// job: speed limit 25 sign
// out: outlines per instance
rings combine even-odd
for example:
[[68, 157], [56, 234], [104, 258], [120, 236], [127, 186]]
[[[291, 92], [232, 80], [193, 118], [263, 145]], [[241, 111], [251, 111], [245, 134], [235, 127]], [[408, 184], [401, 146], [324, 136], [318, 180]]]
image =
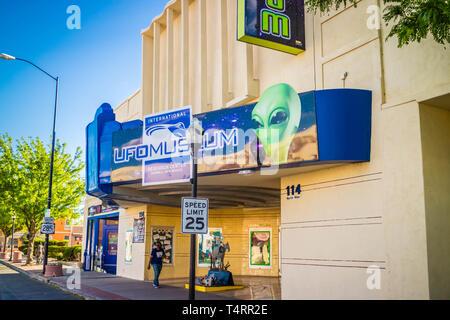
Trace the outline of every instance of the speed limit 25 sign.
[[189, 234], [206, 234], [208, 231], [208, 218], [209, 200], [207, 199], [182, 197], [182, 233]]

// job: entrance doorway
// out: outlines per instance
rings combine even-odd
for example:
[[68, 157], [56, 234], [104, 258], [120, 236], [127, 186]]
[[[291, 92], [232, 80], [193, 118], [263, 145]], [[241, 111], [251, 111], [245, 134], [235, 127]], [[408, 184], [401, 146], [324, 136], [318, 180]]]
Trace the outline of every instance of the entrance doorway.
[[109, 225], [108, 222], [114, 222], [118, 220], [105, 220], [105, 224], [103, 228], [102, 246], [103, 250], [103, 270], [110, 274], [116, 274], [117, 262], [117, 256], [118, 234], [118, 225], [116, 224]]
[[117, 270], [118, 233], [119, 215], [118, 211], [113, 213], [95, 215], [88, 218], [87, 227], [86, 245], [84, 255], [84, 271], [94, 271], [103, 272], [115, 275]]

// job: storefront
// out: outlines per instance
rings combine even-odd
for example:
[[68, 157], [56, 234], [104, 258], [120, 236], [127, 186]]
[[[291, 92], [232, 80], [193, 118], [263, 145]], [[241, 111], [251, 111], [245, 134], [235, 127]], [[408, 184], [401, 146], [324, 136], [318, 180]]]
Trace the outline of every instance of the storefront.
[[110, 212], [102, 213], [101, 208], [103, 206], [93, 206], [89, 208], [90, 214], [87, 219], [86, 242], [83, 255], [84, 257], [83, 269], [86, 271], [95, 271], [116, 274], [117, 264], [118, 234], [118, 224], [119, 212]]
[[[99, 107], [93, 121], [87, 127], [87, 207], [113, 201], [119, 208], [114, 216], [85, 213], [85, 269], [92, 270], [100, 254], [113, 256], [108, 239], [116, 242], [116, 274], [140, 280], [153, 279], [146, 267], [153, 242], [160, 241], [167, 255], [162, 279], [188, 277], [189, 236], [181, 233], [180, 198], [190, 194], [189, 173], [182, 133], [192, 117], [200, 120], [205, 132], [199, 162], [199, 196], [210, 199], [209, 233], [197, 238], [197, 275], [205, 275], [211, 263], [210, 252], [221, 242], [230, 245], [225, 260], [233, 274], [243, 276], [280, 277], [282, 299], [325, 298], [449, 298], [448, 278], [449, 258], [441, 253], [449, 251], [448, 225], [449, 162], [450, 94], [448, 52], [431, 41], [398, 49], [394, 40], [385, 41], [386, 29], [368, 29], [366, 9], [378, 1], [364, 0], [355, 7], [343, 8], [324, 16], [303, 14], [303, 1], [293, 1], [297, 9], [281, 10], [286, 1], [173, 0], [142, 34], [142, 88], [113, 110], [107, 103]], [[162, 145], [153, 143], [152, 134], [169, 135], [173, 139]], [[175, 149], [180, 152], [178, 160], [168, 157]], [[279, 22], [278, 29], [271, 24], [274, 20]], [[104, 232], [115, 225], [116, 231]]]

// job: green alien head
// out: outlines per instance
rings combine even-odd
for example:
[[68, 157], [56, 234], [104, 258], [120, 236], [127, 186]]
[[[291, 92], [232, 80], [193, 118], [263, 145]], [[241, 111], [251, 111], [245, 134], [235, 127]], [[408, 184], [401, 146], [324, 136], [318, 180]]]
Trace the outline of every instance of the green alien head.
[[276, 163], [286, 163], [287, 161], [290, 144], [299, 126], [301, 115], [301, 103], [298, 94], [289, 84], [281, 83], [272, 86], [265, 90], [252, 112], [252, 121], [258, 137], [261, 141], [267, 155]]

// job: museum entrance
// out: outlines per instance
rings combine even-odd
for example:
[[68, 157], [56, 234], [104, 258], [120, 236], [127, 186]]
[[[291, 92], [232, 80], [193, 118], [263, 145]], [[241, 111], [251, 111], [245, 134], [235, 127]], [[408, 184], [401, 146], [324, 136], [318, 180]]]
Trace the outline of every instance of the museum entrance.
[[116, 275], [117, 265], [118, 237], [118, 227], [119, 221], [118, 212], [114, 213], [95, 215], [88, 218], [87, 227], [86, 245], [84, 253], [84, 262], [83, 269], [86, 271], [94, 271], [112, 274]]

